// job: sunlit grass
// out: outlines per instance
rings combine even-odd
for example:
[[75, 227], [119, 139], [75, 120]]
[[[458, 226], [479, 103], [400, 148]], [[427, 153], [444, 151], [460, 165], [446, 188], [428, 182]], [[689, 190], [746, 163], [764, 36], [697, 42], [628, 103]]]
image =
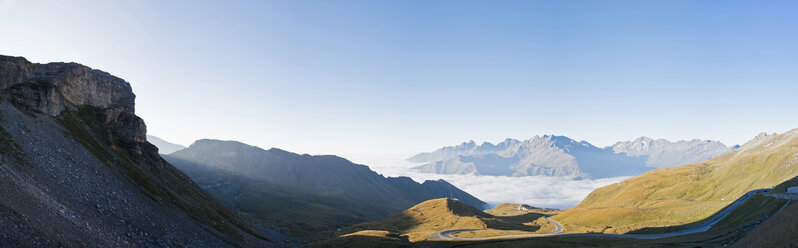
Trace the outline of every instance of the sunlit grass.
[[564, 224], [566, 232], [590, 232], [623, 233], [648, 227], [661, 227], [687, 224], [708, 218], [750, 190], [773, 187], [798, 175], [798, 166], [787, 166], [795, 162], [798, 140], [791, 140], [784, 145], [768, 150], [761, 150], [739, 154], [734, 152], [703, 163], [694, 164], [654, 170], [622, 182], [597, 189], [576, 207], [567, 210], [552, 218]]

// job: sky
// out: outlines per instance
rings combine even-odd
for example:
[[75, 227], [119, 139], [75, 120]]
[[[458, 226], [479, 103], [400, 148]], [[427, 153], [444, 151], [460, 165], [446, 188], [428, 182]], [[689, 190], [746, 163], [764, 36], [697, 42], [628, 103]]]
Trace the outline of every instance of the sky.
[[497, 142], [507, 138], [526, 139], [537, 135], [558, 134], [604, 146], [642, 136], [675, 140], [700, 138], [718, 140], [730, 145], [742, 144], [760, 132], [782, 132], [798, 127], [798, 97], [798, 1], [302, 1], [28, 1], [0, 0], [0, 54], [26, 57], [33, 62], [72, 61], [109, 72], [130, 82], [137, 97], [135, 112], [146, 121], [148, 133], [185, 146], [200, 138], [235, 140], [265, 148], [275, 147], [299, 153], [337, 154], [360, 162], [384, 154], [410, 155], [469, 140]]

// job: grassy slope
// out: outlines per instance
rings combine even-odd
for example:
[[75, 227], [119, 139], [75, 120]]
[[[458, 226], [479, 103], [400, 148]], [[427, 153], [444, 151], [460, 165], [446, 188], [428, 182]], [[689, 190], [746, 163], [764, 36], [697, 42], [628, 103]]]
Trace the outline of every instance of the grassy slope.
[[433, 199], [419, 204], [392, 217], [375, 222], [361, 224], [348, 228], [341, 232], [353, 234], [365, 230], [381, 230], [406, 236], [410, 241], [415, 242], [427, 239], [429, 234], [452, 229], [485, 229], [502, 234], [522, 232], [528, 233], [540, 230], [540, 226], [532, 224], [533, 221], [542, 218], [544, 214], [534, 213], [526, 213], [521, 215], [507, 216], [494, 216], [452, 199]]
[[402, 236], [395, 232], [387, 231], [369, 230], [365, 230], [349, 234], [343, 235], [337, 238], [311, 244], [309, 247], [319, 248], [324, 247], [379, 247], [383, 248], [394, 247], [411, 247], [406, 236]]
[[751, 232], [747, 234], [739, 241], [735, 243], [733, 247], [753, 247], [757, 246], [768, 247], [788, 247], [792, 245], [798, 244], [798, 220], [798, 204], [793, 203], [788, 206]]
[[513, 223], [531, 227], [513, 231], [512, 226], [506, 226], [502, 228], [499, 226], [492, 226], [487, 229], [474, 231], [456, 233], [451, 235], [456, 237], [465, 238], [491, 237], [496, 236], [551, 232], [556, 228], [553, 224], [543, 218], [544, 216], [558, 214], [562, 210], [556, 209], [536, 208], [528, 205], [513, 203], [503, 203], [491, 209], [484, 211], [492, 215], [506, 223]]
[[[647, 227], [646, 233], [670, 232], [686, 228], [709, 217], [750, 190], [775, 186], [774, 192], [782, 192], [786, 187], [798, 185], [798, 166], [794, 165], [798, 158], [798, 130], [792, 130], [789, 134], [772, 137], [762, 142], [703, 163], [656, 170], [620, 183], [596, 190], [578, 206], [554, 217], [573, 231], [625, 232]], [[420, 240], [421, 244], [436, 247], [470, 246], [483, 247], [494, 247], [635, 246], [702, 247], [728, 246], [784, 207], [789, 201], [759, 194], [751, 198], [706, 232], [669, 238], [652, 240], [598, 237], [561, 236], [513, 240], [504, 240], [469, 242], [433, 241]], [[473, 227], [450, 225], [446, 228], [440, 228], [440, 219], [425, 217], [418, 220], [439, 224], [432, 227], [418, 223], [409, 227], [432, 233], [429, 229], [465, 229]], [[771, 218], [768, 222], [782, 221], [779, 225], [773, 224], [774, 228], [787, 229], [781, 236], [790, 235], [794, 217], [779, 211], [778, 215], [788, 220], [775, 220]], [[517, 211], [517, 205], [504, 205], [489, 212], [509, 217]], [[410, 221], [414, 213], [403, 213], [404, 216], [395, 216], [393, 220], [378, 222], [384, 226]], [[508, 228], [498, 232], [491, 230], [481, 231], [488, 236], [514, 233], [516, 229]], [[773, 235], [767, 242], [784, 242]], [[744, 240], [740, 242], [760, 242]], [[481, 236], [477, 233], [470, 236]]]
[[[604, 224], [626, 223], [627, 230], [648, 226], [647, 233], [668, 232], [682, 229], [709, 217], [750, 190], [776, 186], [773, 191], [779, 192], [790, 186], [798, 185], [794, 163], [798, 160], [798, 140], [794, 134], [775, 137], [762, 145], [750, 147], [741, 153], [734, 152], [704, 163], [657, 170], [595, 191], [576, 208], [567, 210], [557, 216], [570, 230], [616, 232], [624, 229]], [[740, 206], [706, 232], [656, 240], [568, 236], [472, 242], [430, 241], [411, 237], [411, 241], [421, 241], [420, 245], [439, 247], [467, 246], [490, 247], [634, 246], [666, 246], [670, 247], [727, 246], [786, 205], [787, 200], [761, 195], [756, 195]], [[447, 217], [444, 211], [434, 210], [433, 205], [419, 206], [422, 213], [405, 212], [389, 219], [375, 223], [360, 225], [361, 229], [382, 228], [395, 230], [399, 227], [412, 232], [395, 231], [387, 233], [413, 235], [413, 231], [424, 234], [451, 229], [468, 229], [481, 226], [459, 225], [457, 218], [463, 216]], [[492, 231], [489, 222], [483, 222], [488, 230], [463, 236], [492, 236], [518, 233], [520, 228], [507, 226]], [[508, 223], [507, 217], [517, 216], [517, 205], [507, 204], [488, 211], [503, 217], [492, 216]], [[679, 227], [670, 227], [664, 223], [673, 223], [686, 224]], [[360, 240], [358, 234], [348, 236], [353, 241]], [[612, 218], [592, 215], [612, 214]], [[585, 222], [594, 222], [593, 226], [584, 225]], [[777, 144], [768, 148], [765, 144]], [[434, 213], [424, 217], [425, 212]], [[617, 210], [628, 215], [618, 214]], [[790, 223], [781, 225], [789, 227]], [[786, 218], [794, 218], [789, 214]]]
[[[605, 247], [609, 246], [624, 247], [725, 247], [741, 237], [743, 233], [754, 227], [764, 219], [771, 216], [785, 204], [787, 200], [758, 195], [752, 198], [731, 213], [707, 232], [662, 239], [639, 239], [592, 237], [576, 237], [572, 236], [560, 237], [547, 237], [511, 240], [504, 240], [469, 242], [463, 242], [425, 241], [420, 244], [435, 247]], [[789, 236], [790, 232], [785, 231], [783, 235]]]
[[487, 225], [482, 218], [488, 218], [491, 216], [476, 209], [451, 199], [433, 199], [419, 204], [392, 217], [379, 221], [355, 226], [354, 229], [390, 230], [398, 232], [408, 236], [411, 241], [423, 240], [430, 234], [439, 231], [454, 229], [486, 229]]
[[[633, 178], [595, 190], [577, 206], [552, 218], [563, 223], [567, 232], [590, 232], [623, 233], [646, 227], [679, 225], [701, 220], [710, 216], [750, 190], [755, 189], [772, 187], [798, 175], [798, 166], [794, 166], [798, 144], [794, 130], [786, 134], [773, 137], [771, 142], [751, 147], [742, 151], [738, 150], [714, 159], [701, 163], [654, 170]], [[784, 144], [777, 147], [769, 147], [765, 144]]]
[[[329, 194], [319, 193], [278, 186], [252, 179], [233, 173], [217, 170], [211, 170], [180, 159], [171, 158], [171, 163], [182, 170], [194, 180], [203, 186], [205, 190], [225, 205], [257, 220], [267, 223], [277, 223], [292, 235], [306, 239], [316, 239], [318, 235], [327, 236], [325, 231], [372, 220], [377, 220], [398, 212], [383, 208], [376, 207], [372, 204], [352, 204], [348, 199], [341, 199], [335, 194]], [[224, 183], [218, 184], [220, 177]]]
[[[394, 215], [425, 200], [448, 196], [456, 198], [465, 203], [481, 206], [482, 202], [444, 181], [425, 181], [422, 185], [409, 178], [386, 178], [361, 165], [354, 164], [344, 159], [331, 156], [320, 156], [300, 155], [274, 149], [268, 151], [240, 143], [207, 140], [197, 142], [189, 148], [164, 157], [227, 206], [251, 217], [255, 220], [271, 223], [278, 223], [294, 236], [306, 240], [313, 240], [340, 235], [336, 229], [361, 223], [380, 220]], [[225, 155], [235, 150], [235, 156]], [[283, 180], [287, 176], [293, 180]]]
[[363, 222], [369, 218], [378, 220], [377, 213], [369, 212], [370, 208], [356, 209], [349, 208], [333, 197], [325, 197], [266, 184], [245, 185], [236, 199], [229, 195], [217, 192], [211, 188], [210, 193], [229, 206], [233, 206], [259, 220], [269, 220], [266, 222], [277, 222], [287, 229], [291, 234], [301, 237], [312, 237], [320, 231], [344, 225]]
[[[455, 246], [494, 247], [552, 247], [575, 246], [579, 247], [600, 246], [630, 246], [637, 247], [641, 246], [668, 247], [725, 247], [743, 237], [739, 242], [735, 243], [735, 247], [755, 247], [759, 244], [769, 244], [765, 247], [782, 247], [795, 239], [790, 236], [798, 227], [795, 223], [798, 204], [792, 204], [777, 213], [789, 201], [762, 195], [756, 195], [740, 206], [706, 232], [656, 240], [586, 237], [551, 237], [515, 240], [474, 242], [423, 242], [427, 245], [444, 247]], [[798, 185], [798, 176], [777, 186], [776, 188], [784, 188]], [[684, 228], [664, 227], [666, 228], [651, 228], [664, 232], [677, 231]], [[754, 228], [753, 232], [745, 234]], [[756, 226], [765, 221], [761, 226]]]
[[[538, 208], [534, 207], [523, 204], [511, 203], [501, 203], [492, 209], [486, 210], [484, 211], [488, 213], [497, 216], [512, 216], [525, 214], [530, 213], [548, 214], [549, 215], [557, 214], [562, 211], [558, 209]], [[520, 207], [524, 207], [523, 209]]]

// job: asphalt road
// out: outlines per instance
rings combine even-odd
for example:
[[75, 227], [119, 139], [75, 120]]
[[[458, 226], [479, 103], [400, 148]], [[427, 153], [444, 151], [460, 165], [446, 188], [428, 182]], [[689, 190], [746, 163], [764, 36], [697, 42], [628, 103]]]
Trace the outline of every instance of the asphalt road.
[[450, 235], [460, 232], [476, 231], [481, 229], [465, 229], [449, 230], [429, 235], [430, 239], [439, 240], [477, 241], [505, 239], [515, 239], [554, 236], [561, 236], [566, 237], [568, 236], [607, 237], [643, 239], [658, 239], [704, 232], [708, 230], [726, 216], [756, 193], [766, 192], [771, 189], [756, 189], [748, 192], [719, 213], [715, 215], [709, 220], [695, 227], [688, 229], [676, 232], [656, 234], [562, 234], [563, 228], [559, 223], [546, 217], [544, 218], [549, 222], [553, 223], [556, 227], [554, 232], [539, 234], [531, 234], [509, 235], [489, 237], [473, 238], [459, 238]]

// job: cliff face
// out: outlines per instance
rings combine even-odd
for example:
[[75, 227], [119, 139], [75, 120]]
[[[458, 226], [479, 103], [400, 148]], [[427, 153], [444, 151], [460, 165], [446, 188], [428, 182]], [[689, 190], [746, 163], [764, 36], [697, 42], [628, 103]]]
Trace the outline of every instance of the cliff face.
[[143, 120], [134, 114], [135, 95], [132, 91], [130, 84], [119, 78], [102, 71], [93, 69], [74, 63], [60, 63], [38, 64], [32, 63], [21, 57], [0, 56], [0, 91], [14, 106], [23, 110], [39, 112], [54, 117], [61, 115], [64, 111], [76, 111], [83, 107], [89, 106], [104, 110], [103, 122], [113, 125], [117, 136], [123, 144], [140, 152], [136, 144], [146, 142], [146, 127]]
[[[256, 228], [219, 203], [196, 185], [184, 174], [159, 157], [157, 148], [146, 141], [146, 125], [135, 113], [134, 103], [135, 97], [128, 82], [104, 72], [73, 63], [36, 64], [19, 57], [0, 56], [0, 127], [1, 145], [7, 148], [0, 152], [0, 176], [13, 175], [12, 180], [4, 181], [6, 192], [0, 195], [0, 223], [7, 216], [29, 216], [30, 219], [14, 219], [21, 226], [26, 226], [34, 231], [17, 233], [19, 237], [32, 236], [57, 243], [77, 245], [84, 240], [95, 240], [99, 246], [248, 246], [275, 245], [269, 242], [270, 230]], [[70, 213], [66, 220], [77, 219], [89, 226], [89, 231], [82, 231], [84, 227], [54, 229], [50, 227], [64, 225], [60, 215], [51, 216], [52, 209], [43, 207], [53, 205], [62, 206], [55, 213]], [[0, 245], [40, 246], [49, 244], [28, 244], [12, 233], [0, 236]], [[109, 224], [108, 219], [120, 219], [121, 223]], [[99, 208], [100, 214], [90, 211]]]
[[0, 56], [0, 80], [0, 90], [7, 90], [13, 103], [39, 111], [55, 117], [66, 110], [75, 110], [82, 105], [88, 105], [100, 108], [118, 108], [133, 111], [135, 96], [132, 91], [130, 84], [121, 79], [104, 72], [96, 70], [74, 63], [62, 63], [34, 64], [21, 57]]

